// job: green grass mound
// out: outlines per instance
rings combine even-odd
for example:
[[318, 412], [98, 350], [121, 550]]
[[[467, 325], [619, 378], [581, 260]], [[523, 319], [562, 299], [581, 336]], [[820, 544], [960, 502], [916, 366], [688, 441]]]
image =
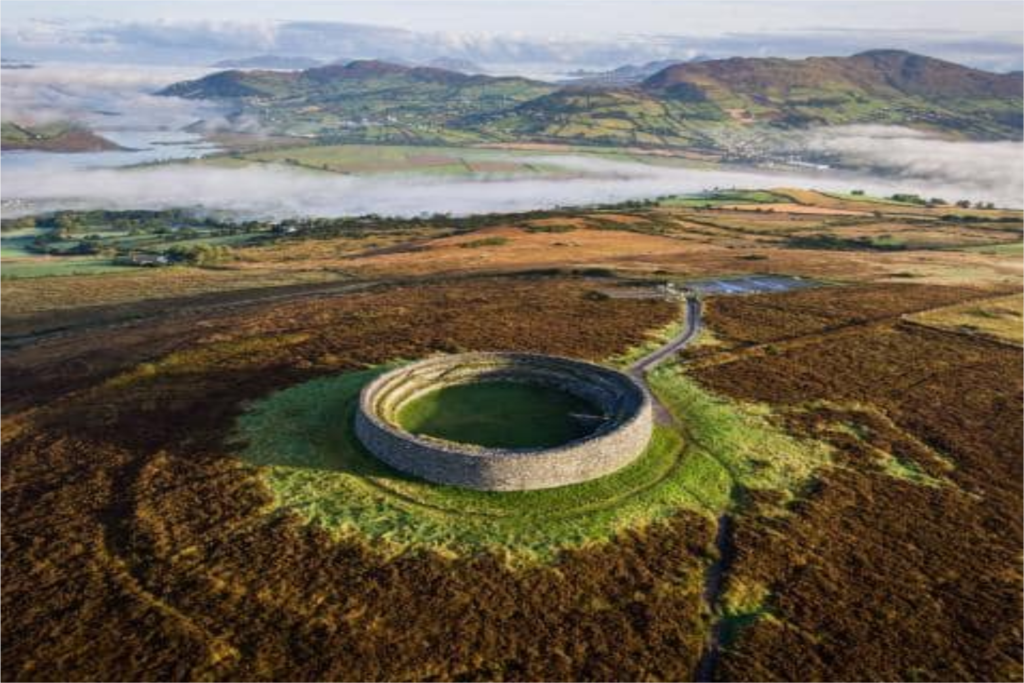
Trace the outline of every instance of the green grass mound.
[[593, 430], [578, 416], [598, 414], [598, 410], [587, 401], [555, 388], [508, 381], [489, 381], [441, 388], [417, 398], [402, 406], [397, 415], [397, 423], [409, 432], [457, 442], [496, 448], [536, 448], [556, 446], [586, 435]]
[[677, 371], [658, 371], [654, 388], [687, 427], [685, 437], [666, 427], [656, 427], [650, 446], [637, 460], [614, 474], [581, 484], [545, 490], [514, 492], [487, 492], [433, 484], [392, 469], [368, 453], [353, 435], [353, 421], [360, 389], [383, 371], [375, 369], [313, 380], [276, 393], [254, 404], [238, 421], [236, 432], [240, 458], [256, 467], [274, 496], [273, 510], [289, 510], [337, 535], [354, 535], [371, 540], [378, 549], [395, 552], [416, 546], [460, 555], [490, 549], [518, 559], [552, 559], [560, 549], [607, 541], [626, 528], [637, 528], [685, 509], [716, 516], [729, 507], [742, 487], [799, 490], [828, 457], [821, 444], [798, 441], [780, 433], [759, 411], [712, 397]]

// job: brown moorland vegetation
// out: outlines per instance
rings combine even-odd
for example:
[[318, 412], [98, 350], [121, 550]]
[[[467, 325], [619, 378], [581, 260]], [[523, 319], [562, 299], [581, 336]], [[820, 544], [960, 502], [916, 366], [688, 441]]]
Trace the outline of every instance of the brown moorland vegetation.
[[[660, 274], [691, 277], [752, 273], [778, 273], [841, 281], [906, 281], [935, 284], [1016, 284], [1022, 276], [1020, 212], [919, 206], [835, 198], [811, 191], [779, 190], [795, 200], [785, 211], [756, 211], [760, 204], [747, 205], [741, 210], [671, 205], [609, 210], [566, 211], [556, 217], [493, 216], [456, 231], [447, 222], [402, 224], [386, 220], [351, 234], [337, 231], [321, 235], [293, 235], [234, 250], [233, 258], [214, 267], [131, 270], [101, 275], [12, 279], [4, 281], [4, 322], [29, 325], [33, 317], [85, 308], [239, 291], [347, 282], [368, 279], [513, 272], [542, 268], [602, 268], [643, 275]], [[833, 215], [811, 211], [815, 209], [870, 211], [870, 215]], [[467, 249], [464, 244], [500, 238], [502, 242]]]
[[793, 291], [783, 296], [766, 295], [743, 297], [723, 297], [714, 299], [706, 306], [705, 319], [718, 339], [744, 344], [761, 344], [873, 322], [891, 320], [901, 315], [932, 309], [971, 300], [981, 300], [992, 296], [992, 290], [968, 287], [947, 287], [889, 283], [882, 285], [863, 285], [847, 286], [840, 289], [816, 288]]
[[[766, 615], [741, 632], [725, 653], [719, 675], [726, 680], [1012, 680], [1021, 675], [1021, 457], [1022, 361], [1020, 349], [967, 336], [903, 324], [897, 318], [761, 353], [728, 352], [701, 359], [695, 372], [702, 382], [725, 395], [772, 403], [792, 431], [829, 439], [843, 456], [844, 467], [826, 472], [810, 495], [781, 517], [755, 505], [736, 523], [728, 583], [735, 586], [766, 586], [770, 595], [760, 607]], [[743, 333], [744, 342], [779, 338], [791, 323], [793, 331], [818, 330], [804, 318], [825, 290], [715, 302], [711, 322], [718, 336]], [[932, 287], [892, 291], [890, 305], [879, 289], [835, 299], [834, 308], [844, 316], [864, 318], [867, 310], [888, 314], [946, 302], [969, 293]], [[747, 315], [757, 302], [771, 308], [772, 319], [765, 329]], [[882, 456], [895, 459], [905, 475], [902, 481], [883, 474]]]
[[795, 214], [849, 216], [866, 216], [871, 215], [869, 211], [844, 209], [805, 205], [794, 203], [762, 203], [746, 205], [741, 204], [733, 205], [720, 205], [720, 209], [729, 211], [778, 213]]
[[[19, 396], [37, 396], [36, 406], [6, 418], [3, 470], [4, 677], [14, 680], [153, 679], [335, 680], [480, 679], [687, 679], [703, 646], [701, 583], [713, 529], [705, 518], [685, 512], [604, 546], [564, 553], [554, 564], [515, 570], [490, 554], [456, 559], [419, 551], [388, 558], [364, 543], [337, 541], [288, 517], [264, 514], [269, 495], [222, 443], [244, 402], [305, 379], [399, 357], [417, 357], [435, 351], [506, 348], [602, 358], [621, 351], [671, 320], [677, 308], [664, 302], [597, 300], [584, 281], [508, 278], [401, 288], [267, 308], [198, 326], [194, 320], [162, 331], [176, 338], [174, 353], [158, 366], [140, 362], [144, 349], [128, 347], [136, 369], [110, 382], [111, 366], [84, 377], [78, 390], [48, 401], [31, 391], [32, 373], [18, 377]], [[51, 363], [73, 362], [75, 345], [62, 344], [66, 359], [51, 349]], [[110, 330], [105, 341], [116, 346], [119, 331]]]
[[[676, 313], [676, 306], [660, 301], [613, 302], [587, 298], [592, 286], [588, 280], [524, 274], [517, 277], [485, 278], [391, 287], [383, 286], [339, 296], [330, 291], [298, 300], [242, 306], [238, 310], [197, 307], [194, 312], [90, 329], [34, 343], [9, 354], [4, 361], [4, 405], [38, 405], [57, 394], [87, 386], [140, 363], [178, 350], [223, 348], [218, 357], [229, 357], [234, 341], [307, 335], [297, 357], [300, 367], [357, 367], [398, 358], [416, 358], [431, 350], [449, 352], [465, 349], [531, 349], [595, 359], [642, 341], [646, 330], [668, 324]], [[257, 363], [257, 346], [240, 349], [246, 363]], [[287, 357], [276, 361], [287, 365]]]

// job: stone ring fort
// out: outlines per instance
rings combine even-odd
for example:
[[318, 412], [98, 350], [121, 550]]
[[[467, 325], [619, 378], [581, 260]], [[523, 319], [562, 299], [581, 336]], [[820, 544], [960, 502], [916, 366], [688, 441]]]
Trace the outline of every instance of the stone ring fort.
[[[498, 352], [458, 354], [431, 358], [392, 370], [375, 379], [362, 390], [355, 420], [356, 436], [373, 455], [397, 469], [433, 482], [482, 490], [505, 491], [539, 489], [579, 483], [612, 473], [630, 463], [646, 449], [651, 437], [653, 425], [652, 400], [644, 386], [624, 373], [592, 363], [540, 354]], [[508, 382], [542, 386], [560, 391], [582, 400], [592, 407], [591, 414], [572, 416], [586, 424], [586, 434], [555, 446], [536, 448], [493, 448], [412, 433], [401, 426], [397, 417], [402, 408], [419, 398], [442, 389], [486, 382]]]

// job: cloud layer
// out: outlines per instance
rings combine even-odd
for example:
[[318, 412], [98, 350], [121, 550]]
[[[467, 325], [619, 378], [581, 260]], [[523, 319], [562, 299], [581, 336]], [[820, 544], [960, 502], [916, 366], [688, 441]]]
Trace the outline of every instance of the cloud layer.
[[250, 217], [326, 216], [376, 214], [404, 216], [438, 213], [466, 214], [515, 211], [610, 202], [724, 188], [808, 187], [839, 192], [859, 188], [875, 194], [913, 192], [953, 199], [991, 200], [1006, 206], [1021, 206], [1020, 180], [981, 189], [976, 182], [956, 183], [942, 167], [915, 166], [919, 173], [937, 172], [932, 175], [891, 180], [852, 173], [804, 174], [725, 170], [713, 171], [618, 162], [579, 156], [543, 157], [535, 161], [576, 171], [581, 177], [566, 180], [514, 177], [469, 178], [456, 180], [421, 176], [346, 176], [264, 165], [234, 169], [174, 165], [125, 170], [74, 170], [42, 166], [29, 170], [3, 172], [4, 199], [29, 201], [7, 214], [62, 207], [124, 209], [187, 207], [228, 210]]
[[906, 180], [912, 183], [957, 188], [957, 198], [991, 198], [1002, 203], [1019, 205], [1024, 194], [1024, 156], [1021, 142], [963, 142], [940, 139], [915, 130], [897, 127], [871, 126], [850, 126], [814, 131], [803, 138], [802, 146], [806, 149], [834, 156], [846, 165], [868, 172]]
[[1008, 32], [982, 34], [950, 30], [849, 30], [837, 26], [783, 31], [738, 31], [712, 35], [686, 35], [686, 21], [679, 22], [680, 33], [672, 33], [670, 26], [643, 33], [633, 32], [615, 36], [529, 35], [496, 31], [425, 31], [333, 21], [215, 20], [154, 19], [119, 21], [40, 19], [18, 22], [2, 29], [5, 56], [24, 59], [110, 61], [179, 64], [206, 64], [225, 57], [243, 57], [270, 52], [327, 59], [386, 58], [425, 62], [440, 57], [462, 58], [486, 65], [548, 65], [605, 67], [662, 59], [687, 59], [699, 54], [714, 56], [800, 56], [849, 54], [878, 47], [899, 47], [995, 70], [1021, 69], [1021, 35]]
[[181, 128], [201, 118], [215, 121], [223, 117], [223, 108], [212, 103], [156, 96], [152, 93], [169, 84], [208, 73], [207, 69], [186, 68], [70, 65], [49, 65], [31, 69], [8, 69], [3, 71], [0, 105], [3, 120], [27, 124], [66, 120], [79, 121], [98, 128], [144, 130]]

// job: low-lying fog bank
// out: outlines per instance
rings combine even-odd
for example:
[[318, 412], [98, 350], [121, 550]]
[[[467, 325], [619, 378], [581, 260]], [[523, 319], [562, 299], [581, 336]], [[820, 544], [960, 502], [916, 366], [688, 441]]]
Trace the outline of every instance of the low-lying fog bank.
[[[227, 121], [222, 104], [153, 96], [153, 91], [174, 81], [199, 76], [208, 69], [47, 64], [33, 69], [3, 71], [3, 119], [27, 123], [66, 119], [83, 122], [145, 152], [56, 155], [45, 153], [5, 153], [2, 176], [6, 215], [28, 211], [77, 207], [142, 209], [187, 206], [232, 210], [248, 216], [275, 217], [298, 215], [324, 216], [371, 213], [404, 216], [437, 212], [460, 214], [512, 211], [622, 201], [727, 187], [749, 188], [791, 186], [845, 191], [856, 188], [876, 194], [907, 192], [952, 200], [991, 201], [1001, 206], [1021, 207], [1024, 188], [1021, 142], [953, 142], [901, 127], [853, 126], [798, 132], [759, 128], [722, 130], [722, 135], [744, 148], [761, 150], [751, 158], [819, 159], [858, 170], [790, 172], [731, 169], [709, 170], [613, 161], [589, 155], [539, 157], [533, 161], [577, 171], [581, 177], [575, 179], [493, 176], [448, 179], [421, 175], [353, 177], [266, 166], [232, 169], [166, 166], [125, 170], [93, 168], [203, 153], [180, 129], [201, 118], [213, 127], [240, 125], [252, 133], [253, 121]], [[155, 132], [180, 146], [153, 143]]]
[[801, 149], [833, 156], [846, 167], [913, 183], [920, 182], [955, 187], [965, 199], [987, 194], [986, 200], [1019, 207], [1024, 193], [1024, 143], [1008, 141], [984, 142], [952, 141], [903, 127], [866, 125], [816, 129], [802, 136]]
[[58, 121], [74, 121], [99, 130], [177, 130], [200, 119], [210, 119], [215, 124], [223, 117], [224, 107], [215, 103], [158, 96], [152, 94], [176, 81], [197, 78], [209, 73], [209, 69], [151, 66], [59, 64], [51, 63], [28, 69], [4, 69], [0, 86], [0, 112], [4, 121], [12, 121], [25, 125], [35, 125]]
[[261, 165], [234, 169], [168, 165], [130, 169], [73, 169], [42, 166], [3, 170], [3, 195], [9, 215], [62, 208], [151, 209], [178, 207], [198, 207], [233, 211], [248, 217], [328, 216], [369, 214], [409, 216], [433, 213], [465, 214], [503, 212], [616, 202], [724, 188], [802, 187], [833, 191], [859, 189], [878, 195], [907, 192], [954, 201], [961, 199], [991, 201], [1002, 207], [1022, 206], [1020, 169], [1005, 168], [1002, 172], [978, 173], [977, 177], [954, 178], [932, 168], [930, 176], [889, 179], [854, 173], [829, 171], [800, 173], [747, 170], [711, 170], [657, 166], [578, 156], [543, 156], [533, 160], [579, 172], [580, 178], [489, 177], [449, 179], [432, 176], [402, 175], [351, 176], [308, 171], [285, 166]]

